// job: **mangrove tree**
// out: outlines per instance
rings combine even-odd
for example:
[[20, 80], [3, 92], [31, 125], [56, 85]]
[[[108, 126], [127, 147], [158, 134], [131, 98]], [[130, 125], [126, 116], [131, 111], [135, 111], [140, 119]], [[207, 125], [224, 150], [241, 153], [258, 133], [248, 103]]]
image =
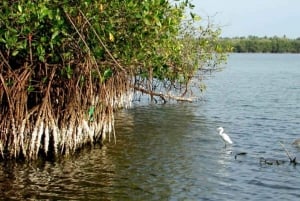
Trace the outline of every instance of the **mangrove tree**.
[[148, 0], [142, 1], [136, 0], [114, 1], [98, 0], [13, 0], [1, 0], [0, 5], [0, 154], [2, 159], [23, 158], [27, 160], [35, 159], [40, 156], [51, 157], [70, 154], [82, 147], [106, 140], [115, 142], [114, 113], [117, 109], [129, 107], [134, 94], [138, 92], [149, 95], [152, 100], [165, 102], [169, 100], [188, 100], [194, 90], [201, 88], [203, 74], [217, 70], [220, 62], [224, 61], [226, 57], [224, 48], [218, 44], [220, 30], [207, 23], [201, 23], [201, 17], [189, 12], [194, 6], [188, 1]]

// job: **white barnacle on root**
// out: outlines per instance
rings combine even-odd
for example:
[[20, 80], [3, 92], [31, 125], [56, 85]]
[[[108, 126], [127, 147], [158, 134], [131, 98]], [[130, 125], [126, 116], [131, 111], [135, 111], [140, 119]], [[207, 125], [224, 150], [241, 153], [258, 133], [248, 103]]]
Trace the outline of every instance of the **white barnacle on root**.
[[76, 147], [83, 139], [83, 129], [81, 124], [80, 123], [77, 127], [76, 131], [76, 135], [74, 141]]
[[30, 154], [29, 152], [30, 159], [34, 153], [35, 150], [36, 140], [38, 133], [38, 126], [36, 125], [33, 130], [31, 139]]
[[36, 156], [37, 157], [39, 150], [42, 137], [42, 136], [44, 132], [44, 122], [42, 121], [41, 120], [40, 124], [37, 137], [36, 146], [35, 154]]
[[74, 118], [71, 118], [68, 129], [67, 129], [66, 133], [66, 137], [67, 147], [65, 148], [73, 150], [76, 148], [76, 144], [72, 142], [75, 140], [73, 137], [74, 126], [75, 124]]
[[44, 140], [44, 150], [45, 154], [47, 154], [49, 147], [49, 142], [50, 138], [49, 131], [49, 126], [47, 123], [45, 127]]
[[[103, 126], [102, 135], [102, 139], [100, 140], [104, 141], [106, 138], [107, 128], [107, 124], [103, 122]], [[110, 137], [109, 140], [110, 142]]]
[[68, 149], [66, 149], [66, 138], [67, 130], [66, 128], [62, 128], [60, 132], [61, 139], [60, 140], [61, 147], [60, 148], [62, 154], [64, 152], [64, 150], [67, 155], [69, 154]]
[[93, 134], [94, 128], [93, 130], [92, 126], [89, 126], [87, 121], [85, 120], [83, 120], [83, 127], [85, 131], [85, 133], [87, 133], [91, 142], [93, 142], [93, 136], [94, 132]]
[[0, 152], [3, 159], [4, 157], [4, 148], [2, 140], [0, 140]]
[[94, 129], [95, 131], [94, 125], [92, 122], [89, 127], [88, 135], [89, 137], [90, 142], [93, 143], [94, 135]]
[[51, 125], [52, 129], [53, 143], [54, 153], [57, 154], [58, 150], [58, 143], [59, 129], [56, 125], [54, 121], [55, 120], [52, 120]]
[[27, 118], [23, 119], [21, 124], [20, 131], [20, 145], [23, 152], [24, 154], [26, 152], [24, 146], [24, 135], [26, 123], [27, 119], [25, 119]]

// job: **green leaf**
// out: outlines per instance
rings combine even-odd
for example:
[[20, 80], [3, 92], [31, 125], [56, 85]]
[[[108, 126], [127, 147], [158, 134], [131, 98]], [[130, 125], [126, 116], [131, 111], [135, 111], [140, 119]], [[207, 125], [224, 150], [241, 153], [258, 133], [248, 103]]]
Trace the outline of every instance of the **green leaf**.
[[42, 79], [42, 83], [46, 83], [46, 82], [48, 78], [49, 77], [43, 77]]
[[20, 4], [18, 6], [18, 10], [21, 14], [22, 12], [22, 8]]
[[68, 79], [71, 79], [73, 72], [73, 70], [70, 65], [67, 65], [65, 68], [66, 75]]
[[12, 53], [12, 56], [14, 56], [18, 55], [19, 51], [18, 50], [14, 50]]
[[104, 79], [105, 80], [109, 79], [112, 75], [112, 73], [113, 73], [111, 69], [106, 69], [103, 75]]
[[89, 121], [93, 121], [95, 119], [93, 118], [94, 116], [95, 107], [94, 106], [90, 106], [90, 107], [88, 111]]
[[27, 89], [28, 92], [33, 92], [34, 91], [34, 87], [31, 85], [29, 85]]
[[162, 25], [158, 17], [156, 16], [155, 15], [154, 20], [157, 26], [161, 27]]
[[144, 18], [143, 20], [146, 25], [150, 26], [151, 24], [151, 22], [149, 18]]
[[51, 37], [51, 40], [53, 40], [59, 35], [60, 31], [59, 30], [55, 30]]
[[46, 55], [45, 50], [43, 46], [39, 44], [37, 48], [38, 57], [40, 61], [44, 62], [45, 60], [45, 53]]

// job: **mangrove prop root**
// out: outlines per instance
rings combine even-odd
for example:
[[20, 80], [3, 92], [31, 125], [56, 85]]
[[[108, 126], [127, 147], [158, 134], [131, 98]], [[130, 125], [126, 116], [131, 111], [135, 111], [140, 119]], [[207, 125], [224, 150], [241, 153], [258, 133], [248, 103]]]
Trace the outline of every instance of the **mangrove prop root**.
[[[72, 153], [86, 144], [92, 144], [96, 141], [103, 141], [108, 135], [108, 140], [116, 140], [114, 128], [114, 110], [121, 107], [129, 107], [133, 96], [133, 91], [130, 87], [130, 80], [126, 73], [119, 73], [102, 83], [93, 79], [91, 73], [96, 66], [90, 59], [83, 62], [85, 63], [78, 64], [79, 72], [84, 74], [86, 81], [80, 85], [79, 76], [74, 76], [74, 79], [57, 79], [57, 73], [59, 66], [43, 64], [44, 69], [41, 71], [39, 76], [47, 76], [47, 80], [44, 85], [40, 85], [34, 86], [34, 91], [28, 91], [30, 83], [34, 76], [34, 70], [25, 66], [12, 72], [3, 62], [0, 66], [0, 70], [6, 68], [4, 73], [0, 73], [0, 120], [0, 158], [5, 159], [9, 159], [23, 157], [30, 160], [35, 159], [41, 155], [45, 156], [50, 155], [67, 155]], [[13, 80], [12, 84], [8, 84], [9, 80]]]

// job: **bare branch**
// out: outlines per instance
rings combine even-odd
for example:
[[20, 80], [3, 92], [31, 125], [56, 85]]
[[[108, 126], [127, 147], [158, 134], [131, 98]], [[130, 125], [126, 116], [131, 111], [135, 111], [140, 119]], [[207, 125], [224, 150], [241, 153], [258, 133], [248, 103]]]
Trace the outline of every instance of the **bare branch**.
[[197, 98], [195, 97], [188, 97], [190, 98], [178, 96], [174, 96], [170, 94], [157, 93], [157, 92], [146, 90], [146, 89], [135, 86], [133, 88], [136, 90], [149, 95], [154, 96], [160, 97], [164, 102], [165, 104], [167, 101], [167, 99], [170, 99], [178, 101], [193, 102]]

